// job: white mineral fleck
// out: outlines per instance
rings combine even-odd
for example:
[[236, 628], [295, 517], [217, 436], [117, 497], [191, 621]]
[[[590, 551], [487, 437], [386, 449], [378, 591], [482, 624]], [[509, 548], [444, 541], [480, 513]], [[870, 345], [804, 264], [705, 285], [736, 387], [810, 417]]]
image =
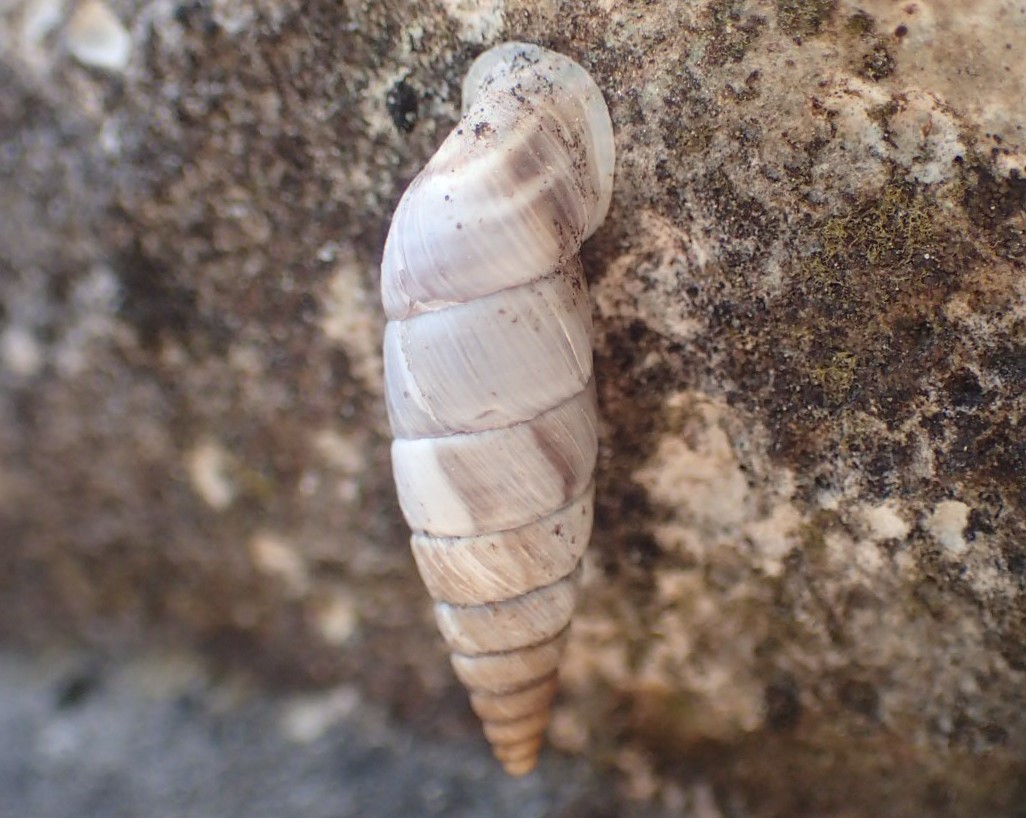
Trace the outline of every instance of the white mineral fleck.
[[461, 39], [470, 42], [483, 43], [495, 37], [504, 25], [503, 11], [505, 4], [504, 0], [443, 0], [442, 4], [448, 14], [457, 22]]
[[127, 66], [131, 52], [131, 38], [125, 27], [109, 7], [100, 0], [85, 0], [75, 11], [68, 23], [65, 33], [66, 44], [71, 54], [84, 65], [120, 72]]
[[280, 720], [281, 731], [288, 740], [298, 744], [305, 744], [315, 741], [327, 732], [332, 726], [356, 713], [360, 705], [360, 696], [355, 687], [345, 685], [325, 692], [296, 697], [285, 705]]
[[285, 585], [288, 592], [297, 597], [305, 594], [309, 588], [310, 578], [306, 563], [301, 554], [284, 538], [266, 531], [256, 532], [249, 544], [249, 551], [256, 566], [264, 573], [276, 577]]
[[780, 576], [784, 569], [784, 560], [788, 553], [798, 545], [798, 536], [803, 520], [797, 508], [790, 503], [783, 503], [773, 508], [769, 515], [753, 521], [745, 526], [744, 531], [751, 543], [753, 559], [767, 576]]
[[870, 539], [876, 542], [891, 539], [904, 539], [909, 531], [909, 525], [900, 515], [898, 505], [892, 501], [886, 501], [882, 504], [864, 508], [863, 513], [863, 519], [870, 532]]
[[5, 367], [18, 376], [27, 377], [34, 375], [40, 370], [44, 362], [43, 350], [31, 331], [15, 325], [8, 328], [0, 338], [0, 359]]
[[321, 326], [326, 336], [343, 347], [354, 368], [353, 374], [361, 380], [369, 391], [380, 395], [383, 390], [382, 363], [379, 348], [383, 329], [379, 311], [376, 307], [378, 295], [367, 286], [362, 268], [349, 247], [341, 246], [336, 249], [336, 271], [328, 285], [328, 291], [324, 298]]
[[212, 441], [204, 441], [195, 447], [189, 454], [187, 459], [189, 472], [192, 484], [197, 493], [215, 510], [225, 510], [235, 498], [235, 487], [230, 475], [231, 467], [230, 457], [223, 447]]
[[953, 555], [962, 555], [968, 550], [968, 545], [964, 537], [964, 531], [968, 523], [970, 507], [961, 501], [949, 500], [938, 503], [933, 512], [926, 522], [926, 529], [937, 541], [944, 548]]
[[315, 616], [317, 628], [323, 639], [329, 644], [339, 646], [349, 641], [356, 631], [358, 623], [357, 601], [354, 595], [349, 591], [344, 589], [338, 589], [327, 598], [318, 606]]
[[24, 8], [21, 24], [21, 38], [24, 45], [34, 46], [39, 45], [62, 21], [64, 10], [63, 0], [31, 0]]

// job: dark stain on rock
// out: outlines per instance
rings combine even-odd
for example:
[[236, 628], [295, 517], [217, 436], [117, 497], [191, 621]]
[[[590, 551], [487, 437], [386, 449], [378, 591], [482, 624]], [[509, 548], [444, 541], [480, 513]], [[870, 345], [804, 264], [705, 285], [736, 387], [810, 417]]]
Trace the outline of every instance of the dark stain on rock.
[[860, 37], [872, 34], [875, 30], [876, 26], [874, 18], [864, 11], [860, 9], [849, 16], [845, 22], [845, 30], [851, 34]]
[[[973, 250], [936, 220], [928, 192], [895, 181], [874, 199], [854, 203], [850, 209], [826, 217], [811, 229], [816, 239], [791, 276], [787, 293], [771, 306], [775, 321], [741, 320], [734, 331], [750, 339], [731, 352], [729, 367], [742, 390], [733, 397], [768, 414], [776, 451], [809, 475], [820, 474], [829, 459], [819, 445], [826, 442], [816, 430], [836, 424], [835, 413], [849, 414], [845, 437], [827, 444], [855, 462], [874, 480], [901, 473], [912, 453], [900, 436], [880, 436], [870, 418], [883, 412], [895, 426], [911, 414], [924, 389], [921, 377], [941, 365], [957, 338], [938, 308], [957, 286]], [[786, 389], [773, 389], [765, 374], [785, 374]], [[740, 300], [752, 314], [754, 303], [739, 290]], [[734, 326], [733, 319], [719, 322], [726, 333]]]
[[895, 61], [883, 43], [877, 43], [870, 51], [863, 56], [859, 73], [868, 79], [877, 82], [892, 75], [896, 65]]
[[832, 16], [837, 6], [837, 0], [776, 0], [778, 19], [778, 24], [787, 34], [799, 39], [817, 34]]
[[94, 662], [87, 662], [84, 666], [77, 669], [59, 682], [54, 697], [55, 708], [60, 711], [76, 709], [86, 703], [101, 688], [102, 676], [98, 664]]
[[602, 338], [596, 348], [595, 372], [605, 374], [597, 379], [600, 410], [609, 427], [616, 430], [614, 438], [601, 441], [596, 476], [597, 483], [593, 547], [606, 574], [640, 590], [651, 588], [660, 550], [650, 533], [653, 521], [667, 511], [653, 509], [645, 491], [634, 482], [634, 474], [653, 453], [664, 425], [661, 391], [652, 387], [663, 379], [680, 380], [685, 359], [668, 353], [666, 368], [653, 371], [646, 367], [645, 355], [653, 346], [664, 342], [639, 321], [626, 327], [614, 328]]
[[709, 32], [703, 60], [708, 66], [720, 66], [730, 63], [741, 63], [750, 45], [761, 35], [767, 24], [766, 19], [758, 15], [746, 13], [743, 4], [733, 0], [711, 4], [706, 11], [709, 24]]
[[400, 133], [411, 133], [416, 126], [418, 119], [419, 103], [417, 91], [404, 80], [398, 80], [389, 90], [386, 95], [386, 109], [394, 125]]
[[983, 402], [984, 392], [976, 375], [971, 370], [963, 369], [952, 374], [945, 383], [945, 387], [949, 400], [953, 406], [963, 409], [968, 409], [978, 406]]
[[792, 731], [798, 724], [802, 714], [802, 707], [797, 685], [793, 677], [789, 674], [781, 674], [766, 686], [764, 693], [765, 721], [770, 732], [781, 733]]
[[630, 539], [626, 550], [628, 558], [631, 563], [639, 566], [646, 570], [652, 569], [662, 553], [661, 549], [654, 538], [649, 534], [640, 533], [636, 536]]
[[1015, 171], [1007, 178], [997, 178], [987, 166], [978, 164], [966, 169], [967, 186], [962, 202], [967, 215], [972, 223], [986, 231], [992, 237], [997, 255], [1026, 266], [1026, 219], [1022, 218], [1026, 210], [1026, 179]]
[[[121, 255], [118, 266], [122, 271], [122, 297], [118, 308], [119, 316], [135, 328], [140, 343], [144, 349], [155, 352], [159, 350], [162, 340], [173, 340], [191, 347], [202, 344], [203, 333], [197, 310], [197, 293], [185, 284], [163, 260], [148, 257], [136, 242], [131, 249]], [[224, 352], [224, 339], [220, 338], [219, 351]]]
[[879, 709], [880, 705], [878, 692], [875, 686], [866, 680], [857, 678], [849, 678], [842, 681], [839, 686], [837, 695], [840, 702], [847, 709], [862, 716], [871, 721], [878, 721], [880, 716]]
[[712, 217], [712, 221], [718, 234], [715, 238], [725, 249], [723, 257], [724, 273], [735, 283], [741, 284], [751, 272], [755, 272], [755, 263], [769, 255], [769, 247], [777, 233], [777, 220], [760, 201], [737, 189], [732, 180], [723, 171], [712, 171], [701, 180], [699, 188], [700, 199]]

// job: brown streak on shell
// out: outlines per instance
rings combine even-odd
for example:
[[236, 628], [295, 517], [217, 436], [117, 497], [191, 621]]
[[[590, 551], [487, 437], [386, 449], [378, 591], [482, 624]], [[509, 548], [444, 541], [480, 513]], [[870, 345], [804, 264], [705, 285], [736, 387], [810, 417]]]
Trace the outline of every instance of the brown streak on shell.
[[469, 537], [439, 537], [416, 533], [411, 537], [411, 545], [422, 578], [434, 600], [460, 605], [501, 601], [519, 596], [533, 589], [553, 582], [572, 571], [582, 556], [590, 538], [594, 488], [593, 482], [580, 497], [547, 517], [518, 528]]
[[382, 299], [389, 322], [385, 334], [385, 392], [394, 438], [392, 458], [400, 507], [414, 532], [411, 541], [416, 561], [435, 604], [436, 621], [451, 651], [454, 671], [467, 688], [497, 758], [512, 776], [533, 769], [548, 722], [581, 574], [580, 561], [592, 527], [597, 433], [596, 400], [592, 372], [590, 303], [578, 255], [581, 242], [604, 220], [612, 191], [614, 155], [612, 125], [600, 91], [584, 69], [567, 58], [533, 45], [506, 43], [484, 53], [472, 65], [464, 85], [464, 117], [403, 196], [394, 216], [382, 262]]

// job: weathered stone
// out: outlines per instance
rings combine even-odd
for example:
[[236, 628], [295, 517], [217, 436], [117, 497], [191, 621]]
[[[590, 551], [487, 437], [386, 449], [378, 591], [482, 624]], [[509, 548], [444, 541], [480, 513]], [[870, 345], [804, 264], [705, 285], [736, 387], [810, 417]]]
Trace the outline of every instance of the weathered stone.
[[1008, 0], [884, 2], [525, 3], [342, 3], [110, 2], [131, 37], [131, 58], [117, 74], [80, 66], [64, 49], [68, 23], [60, 4], [31, 0], [0, 11], [0, 537], [0, 633], [35, 645], [69, 637], [105, 646], [187, 643], [287, 684], [351, 682], [429, 729], [477, 729], [453, 681], [408, 552], [390, 481], [378, 346], [377, 266], [391, 208], [457, 117], [459, 81], [473, 56], [498, 39], [529, 39], [566, 52], [589, 66], [608, 98], [620, 146], [616, 195], [608, 222], [583, 250], [596, 304], [597, 367], [604, 418], [595, 540], [581, 614], [573, 631], [553, 737], [559, 746], [616, 762], [639, 798], [711, 781], [724, 814], [1011, 816], [1026, 800], [1026, 434], [1026, 93], [1026, 11]]

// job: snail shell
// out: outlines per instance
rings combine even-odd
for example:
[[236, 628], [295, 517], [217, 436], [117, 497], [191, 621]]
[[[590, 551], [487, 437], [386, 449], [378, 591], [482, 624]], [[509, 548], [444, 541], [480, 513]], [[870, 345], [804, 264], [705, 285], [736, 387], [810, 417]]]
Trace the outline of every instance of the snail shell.
[[400, 507], [413, 532], [411, 543], [418, 568], [435, 603], [436, 619], [497, 758], [512, 775], [532, 770], [548, 724], [558, 665], [576, 600], [581, 558], [591, 533], [597, 440], [596, 401], [592, 374], [591, 315], [578, 249], [605, 218], [612, 191], [614, 149], [611, 121], [600, 91], [586, 71], [570, 59], [532, 44], [508, 43], [485, 52], [473, 64], [463, 84], [464, 116], [401, 199], [386, 242], [382, 270], [382, 299], [388, 320], [384, 345], [386, 400], [393, 433], [392, 460]]

